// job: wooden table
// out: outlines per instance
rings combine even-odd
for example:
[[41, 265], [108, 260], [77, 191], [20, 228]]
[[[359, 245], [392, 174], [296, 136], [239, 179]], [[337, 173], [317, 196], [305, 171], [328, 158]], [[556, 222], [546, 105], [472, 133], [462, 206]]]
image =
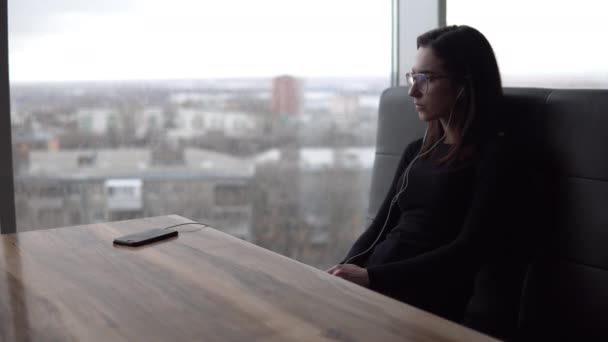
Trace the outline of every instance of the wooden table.
[[210, 228], [191, 231], [201, 226], [190, 225], [179, 227], [180, 233], [178, 237], [137, 248], [113, 246], [112, 240], [118, 236], [190, 221], [182, 217], [173, 215], [151, 218], [27, 232], [0, 236], [0, 341], [344, 341], [492, 341], [489, 337], [368, 290], [321, 271]]

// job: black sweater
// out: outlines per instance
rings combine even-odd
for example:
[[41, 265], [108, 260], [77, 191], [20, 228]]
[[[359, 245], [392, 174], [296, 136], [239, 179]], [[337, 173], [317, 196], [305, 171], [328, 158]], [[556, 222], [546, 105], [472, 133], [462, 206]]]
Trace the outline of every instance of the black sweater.
[[391, 208], [391, 201], [402, 187], [404, 171], [420, 150], [422, 143], [421, 139], [408, 145], [403, 154], [391, 186], [373, 222], [354, 244], [343, 262], [369, 248], [382, 230], [382, 234], [372, 250], [350, 261], [368, 270], [371, 289], [455, 320], [460, 318], [471, 292], [475, 275], [501, 235], [496, 219], [500, 190], [498, 186], [500, 178], [499, 141], [495, 140], [485, 144], [470, 161], [461, 161], [449, 166], [438, 166], [433, 163], [434, 157], [446, 155], [450, 146], [443, 144], [437, 146], [430, 160], [416, 160], [411, 168], [406, 189]]

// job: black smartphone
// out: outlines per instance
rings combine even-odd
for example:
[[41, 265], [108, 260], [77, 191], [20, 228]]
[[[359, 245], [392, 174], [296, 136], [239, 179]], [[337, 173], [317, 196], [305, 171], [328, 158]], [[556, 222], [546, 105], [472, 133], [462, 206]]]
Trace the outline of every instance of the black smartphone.
[[151, 229], [143, 232], [127, 235], [117, 238], [112, 242], [115, 244], [129, 246], [139, 246], [162, 240], [179, 235], [178, 234], [178, 231], [171, 229]]

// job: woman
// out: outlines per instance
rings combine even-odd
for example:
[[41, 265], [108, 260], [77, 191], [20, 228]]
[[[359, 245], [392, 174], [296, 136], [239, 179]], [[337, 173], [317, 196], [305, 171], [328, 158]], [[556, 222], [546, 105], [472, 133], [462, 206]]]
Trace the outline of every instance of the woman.
[[502, 99], [502, 87], [497, 63], [491, 45], [480, 32], [468, 26], [451, 26], [436, 29], [419, 36], [417, 40], [418, 49], [415, 64], [407, 77], [410, 86], [409, 95], [413, 98], [420, 120], [427, 122], [425, 137], [409, 144], [405, 150], [388, 193], [374, 221], [354, 244], [344, 260], [327, 271], [332, 274], [455, 321], [460, 321], [471, 293], [476, 273], [500, 237], [496, 213], [498, 206], [496, 201], [500, 196], [498, 171], [501, 140], [495, 124], [495, 115]]

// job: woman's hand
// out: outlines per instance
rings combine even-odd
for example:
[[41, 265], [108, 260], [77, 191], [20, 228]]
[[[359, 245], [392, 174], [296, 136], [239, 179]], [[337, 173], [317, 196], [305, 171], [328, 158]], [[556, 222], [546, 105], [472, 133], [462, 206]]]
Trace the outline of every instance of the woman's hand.
[[369, 287], [369, 279], [367, 270], [356, 265], [352, 264], [339, 264], [334, 266], [327, 270], [328, 273], [339, 277], [364, 287]]

